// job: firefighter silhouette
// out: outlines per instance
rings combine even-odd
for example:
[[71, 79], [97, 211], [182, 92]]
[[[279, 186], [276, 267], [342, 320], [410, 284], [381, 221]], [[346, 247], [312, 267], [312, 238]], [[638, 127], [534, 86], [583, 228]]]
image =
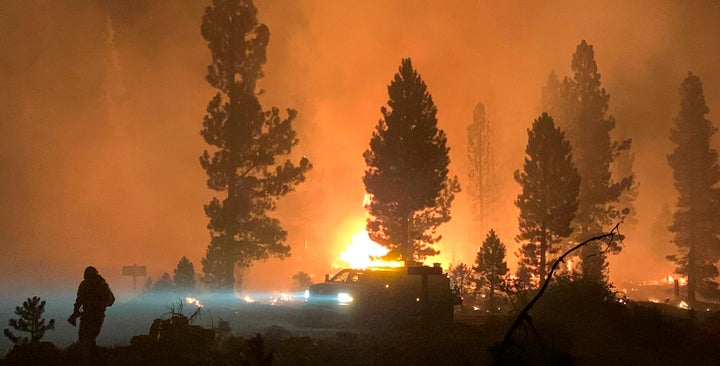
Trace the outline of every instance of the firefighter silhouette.
[[91, 347], [96, 345], [96, 339], [102, 327], [104, 320], [106, 307], [112, 306], [115, 300], [114, 295], [110, 289], [104, 278], [100, 275], [95, 267], [89, 266], [84, 270], [84, 279], [80, 284], [78, 290], [73, 313], [67, 321], [75, 327], [76, 321], [80, 317], [80, 323], [78, 335], [80, 344]]

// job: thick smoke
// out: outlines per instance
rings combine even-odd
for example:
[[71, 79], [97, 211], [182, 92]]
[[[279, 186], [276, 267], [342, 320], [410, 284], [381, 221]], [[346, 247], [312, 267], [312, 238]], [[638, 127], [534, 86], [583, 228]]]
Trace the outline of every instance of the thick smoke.
[[[294, 108], [299, 111], [297, 128], [302, 141], [296, 151], [311, 158], [315, 167], [305, 184], [282, 201], [277, 215], [284, 221], [294, 253], [279, 270], [274, 260], [251, 270], [249, 287], [288, 286], [292, 273], [302, 270], [321, 276], [363, 222], [363, 154], [387, 97], [387, 86], [403, 57], [411, 57], [438, 106], [439, 126], [446, 131], [451, 152], [451, 172], [466, 181], [466, 129], [477, 101], [484, 103], [495, 133], [497, 174], [504, 183], [498, 194], [499, 209], [492, 216], [499, 236], [510, 247], [508, 261], [513, 266], [518, 210], [511, 204], [519, 191], [511, 172], [521, 167], [527, 129], [538, 114], [540, 90], [551, 71], [568, 76], [574, 47], [583, 39], [594, 46], [603, 84], [611, 96], [609, 113], [617, 118], [618, 131], [634, 139], [635, 168], [640, 184], [637, 228], [627, 234], [626, 249], [612, 260], [611, 277], [645, 279], [666, 275], [672, 268], [662, 260], [666, 246], [652, 244], [650, 231], [664, 204], [674, 205], [675, 195], [666, 156], [672, 147], [668, 139], [672, 118], [678, 113], [678, 85], [689, 70], [702, 78], [713, 122], [720, 126], [720, 53], [716, 38], [720, 31], [720, 5], [713, 1], [628, 3], [624, 2], [527, 2], [415, 1], [372, 2], [257, 1], [260, 20], [268, 25], [272, 33], [262, 86], [264, 107]], [[199, 31], [204, 5], [201, 1], [36, 1], [0, 3], [0, 145], [0, 241], [3, 245], [2, 288], [28, 283], [54, 287], [75, 285], [85, 265], [95, 264], [110, 281], [129, 289], [130, 279], [119, 277], [121, 265], [145, 264], [153, 278], [173, 269], [183, 255], [191, 259], [197, 272], [209, 239], [202, 206], [212, 197], [197, 159], [206, 147], [199, 135], [204, 109], [213, 92], [203, 79], [210, 56]], [[471, 233], [465, 192], [457, 196], [453, 221], [443, 228], [442, 261], [471, 261], [485, 233]]]

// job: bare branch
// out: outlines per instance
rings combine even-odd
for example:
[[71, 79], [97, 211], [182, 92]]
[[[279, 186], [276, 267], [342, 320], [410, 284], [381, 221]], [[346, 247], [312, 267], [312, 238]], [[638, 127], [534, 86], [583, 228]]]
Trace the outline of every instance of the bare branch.
[[565, 262], [565, 258], [573, 252], [594, 241], [599, 241], [610, 238], [607, 243], [608, 247], [612, 246], [614, 239], [619, 233], [619, 222], [607, 233], [592, 237], [578, 244], [567, 251], [555, 260], [541, 287], [535, 295], [517, 316], [508, 331], [505, 335], [499, 349], [499, 355], [503, 355], [509, 348], [513, 342], [512, 338], [517, 329], [526, 324], [532, 325], [532, 321], [528, 313], [544, 293], [550, 282], [554, 273], [558, 267], [560, 263]]

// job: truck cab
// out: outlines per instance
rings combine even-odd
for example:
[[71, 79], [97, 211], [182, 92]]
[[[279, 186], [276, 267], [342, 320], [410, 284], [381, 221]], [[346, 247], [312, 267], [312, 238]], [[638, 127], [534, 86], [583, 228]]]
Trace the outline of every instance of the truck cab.
[[434, 321], [451, 322], [453, 317], [453, 309], [460, 299], [451, 291], [449, 279], [439, 266], [408, 266], [406, 267], [375, 267], [364, 269], [343, 269], [322, 283], [312, 285], [306, 292], [306, 303], [310, 306], [331, 310], [349, 312], [356, 320], [382, 322], [407, 320], [417, 318]]

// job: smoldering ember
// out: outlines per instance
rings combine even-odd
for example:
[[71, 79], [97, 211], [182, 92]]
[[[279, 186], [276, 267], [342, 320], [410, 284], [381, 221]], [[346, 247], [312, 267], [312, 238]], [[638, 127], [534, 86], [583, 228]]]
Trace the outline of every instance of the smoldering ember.
[[460, 1], [62, 0], [58, 1], [0, 1], [0, 244], [0, 320], [6, 323], [0, 342], [0, 365], [720, 365], [720, 167], [717, 154], [720, 101], [720, 1]]

